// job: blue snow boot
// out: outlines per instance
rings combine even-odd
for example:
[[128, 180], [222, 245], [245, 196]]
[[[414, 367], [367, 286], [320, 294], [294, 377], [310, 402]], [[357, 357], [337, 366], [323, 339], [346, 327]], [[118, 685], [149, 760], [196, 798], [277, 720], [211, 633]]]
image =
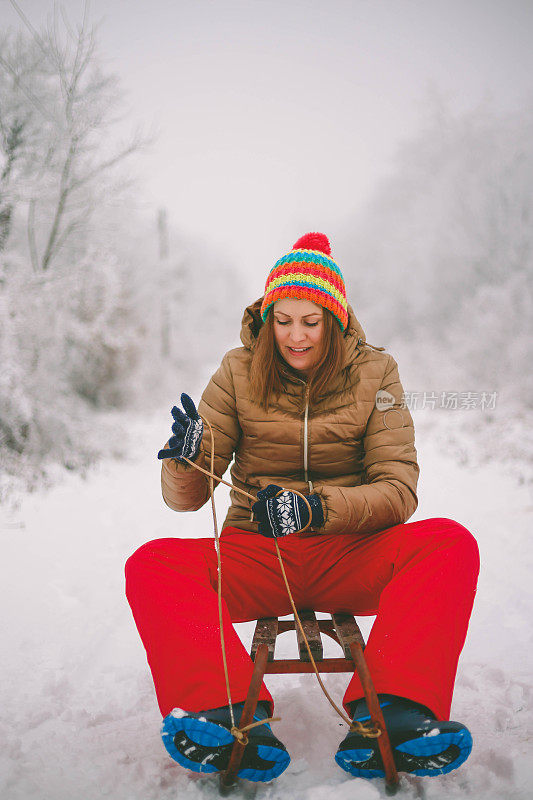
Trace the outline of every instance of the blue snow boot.
[[[225, 706], [196, 713], [175, 709], [164, 718], [161, 731], [164, 744], [170, 756], [181, 765], [196, 772], [206, 773], [219, 772], [227, 768], [233, 744], [235, 740], [231, 732], [231, 720], [229, 706]], [[286, 769], [291, 759], [284, 746], [273, 733], [269, 724], [264, 724], [247, 731], [248, 743], [245, 748], [238, 776], [254, 782], [268, 781], [279, 776]], [[260, 700], [257, 706], [253, 721], [265, 720], [269, 715], [269, 704]], [[244, 706], [243, 702], [233, 705], [235, 722], [238, 726]]]
[[[397, 770], [420, 776], [436, 776], [450, 772], [460, 766], [469, 756], [472, 746], [472, 736], [465, 726], [456, 722], [437, 720], [427, 708], [412, 701], [392, 695], [380, 694], [379, 699], [392, 748]], [[355, 731], [349, 733], [341, 743], [335, 757], [337, 764], [354, 776], [365, 778], [384, 777], [384, 771], [376, 739], [365, 737]], [[363, 723], [369, 721], [370, 717], [366, 701], [362, 699], [352, 704], [353, 719]]]

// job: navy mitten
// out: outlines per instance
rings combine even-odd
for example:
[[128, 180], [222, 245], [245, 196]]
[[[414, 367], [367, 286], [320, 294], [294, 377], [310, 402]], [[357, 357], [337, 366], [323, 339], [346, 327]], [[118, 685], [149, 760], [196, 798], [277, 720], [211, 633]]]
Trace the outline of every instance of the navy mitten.
[[[282, 487], [272, 484], [257, 493], [258, 501], [252, 505], [252, 511], [259, 524], [258, 532], [264, 536], [272, 538], [278, 538], [300, 530], [309, 523], [309, 511], [303, 499], [293, 492], [288, 490], [276, 497], [275, 495], [280, 492]], [[311, 527], [320, 527], [324, 522], [324, 515], [321, 501], [317, 493], [306, 496], [312, 511]]]
[[181, 399], [183, 411], [175, 406], [170, 410], [174, 421], [172, 428], [173, 436], [170, 438], [167, 449], [163, 449], [158, 452], [158, 459], [173, 458], [181, 461], [185, 458], [194, 461], [198, 455], [203, 433], [203, 423], [196, 409], [194, 402], [187, 394], [183, 393]]

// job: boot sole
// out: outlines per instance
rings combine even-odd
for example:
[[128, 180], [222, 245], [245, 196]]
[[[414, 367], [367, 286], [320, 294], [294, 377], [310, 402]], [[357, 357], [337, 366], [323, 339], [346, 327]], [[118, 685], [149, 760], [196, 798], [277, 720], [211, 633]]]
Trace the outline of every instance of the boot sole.
[[[163, 721], [161, 732], [165, 748], [171, 757], [182, 766], [196, 772], [210, 773], [223, 771], [227, 767], [234, 741], [234, 737], [227, 728], [204, 718], [186, 717], [177, 718], [169, 714]], [[250, 741], [245, 750], [238, 776], [253, 782], [265, 782], [277, 777], [284, 771], [290, 762], [290, 757], [286, 750], [276, 746]]]
[[[398, 771], [424, 777], [435, 777], [449, 772], [459, 767], [469, 757], [472, 747], [472, 737], [467, 728], [458, 731], [441, 733], [437, 735], [419, 737], [399, 744], [393, 748], [394, 758]], [[385, 777], [379, 751], [369, 748], [338, 750], [335, 756], [335, 761], [340, 767], [354, 776], [368, 779]]]

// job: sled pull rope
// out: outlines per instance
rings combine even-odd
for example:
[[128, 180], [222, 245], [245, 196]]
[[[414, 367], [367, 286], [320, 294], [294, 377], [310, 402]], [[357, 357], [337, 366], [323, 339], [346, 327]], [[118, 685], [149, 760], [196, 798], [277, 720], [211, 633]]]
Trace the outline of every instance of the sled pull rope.
[[269, 723], [281, 719], [273, 717], [252, 723], [240, 729], [236, 726], [231, 695], [225, 645], [222, 606], [222, 571], [221, 554], [216, 509], [214, 498], [214, 479], [219, 480], [214, 473], [214, 436], [212, 427], [209, 421], [202, 417], [203, 421], [208, 425], [211, 435], [210, 471], [206, 471], [189, 459], [183, 458], [192, 466], [209, 476], [209, 489], [211, 502], [217, 557], [217, 588], [219, 623], [222, 658], [231, 723], [231, 734], [245, 747], [248, 741], [246, 731], [258, 725]]
[[[210, 460], [210, 470], [206, 470], [187, 458], [182, 458], [186, 462], [209, 477], [209, 488], [213, 518], [214, 529], [217, 557], [217, 586], [219, 621], [222, 656], [228, 702], [232, 727], [230, 732], [241, 744], [246, 745], [247, 741], [246, 731], [257, 726], [280, 720], [280, 717], [273, 717], [249, 724], [242, 729], [236, 727], [231, 696], [223, 627], [222, 600], [222, 570], [220, 544], [214, 494], [214, 479], [228, 486], [242, 495], [254, 501], [258, 499], [251, 494], [218, 477], [214, 472], [214, 462], [215, 454], [213, 429], [208, 419], [202, 416], [202, 419], [208, 427], [211, 435]], [[277, 538], [273, 537], [282, 575], [296, 623], [304, 642], [315, 674], [319, 684], [326, 698], [335, 711], [349, 727], [350, 731], [355, 731], [366, 738], [378, 738], [382, 732], [378, 725], [370, 726], [364, 725], [356, 720], [351, 720], [337, 705], [328, 692], [320, 676], [294, 602], [286, 574]], [[304, 500], [309, 512], [309, 520], [306, 526], [301, 529], [296, 533], [304, 532], [310, 527], [312, 516], [312, 510], [306, 497], [296, 490], [290, 489]], [[278, 495], [287, 490], [281, 489]]]

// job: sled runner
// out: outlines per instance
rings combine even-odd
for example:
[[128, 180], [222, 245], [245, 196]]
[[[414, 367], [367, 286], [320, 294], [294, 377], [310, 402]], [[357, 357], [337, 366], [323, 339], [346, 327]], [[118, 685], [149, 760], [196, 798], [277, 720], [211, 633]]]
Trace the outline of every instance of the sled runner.
[[[357, 622], [350, 613], [331, 613], [331, 619], [317, 619], [314, 611], [302, 610], [298, 614], [319, 673], [353, 672], [356, 668], [363, 687], [371, 718], [371, 723], [379, 733], [377, 740], [385, 774], [387, 794], [395, 794], [398, 787], [398, 776], [385, 724], [379, 703], [363, 653], [365, 643]], [[314, 672], [305, 643], [294, 619], [280, 620], [275, 617], [265, 617], [257, 621], [250, 654], [255, 665], [240, 723], [241, 728], [252, 722], [264, 674], [298, 674]], [[220, 773], [220, 795], [226, 795], [236, 786], [238, 769], [247, 743], [235, 740], [227, 769]], [[276, 635], [294, 629], [297, 633], [299, 658], [293, 659], [274, 659]], [[329, 636], [340, 645], [344, 652], [344, 657], [323, 658], [322, 634]]]

